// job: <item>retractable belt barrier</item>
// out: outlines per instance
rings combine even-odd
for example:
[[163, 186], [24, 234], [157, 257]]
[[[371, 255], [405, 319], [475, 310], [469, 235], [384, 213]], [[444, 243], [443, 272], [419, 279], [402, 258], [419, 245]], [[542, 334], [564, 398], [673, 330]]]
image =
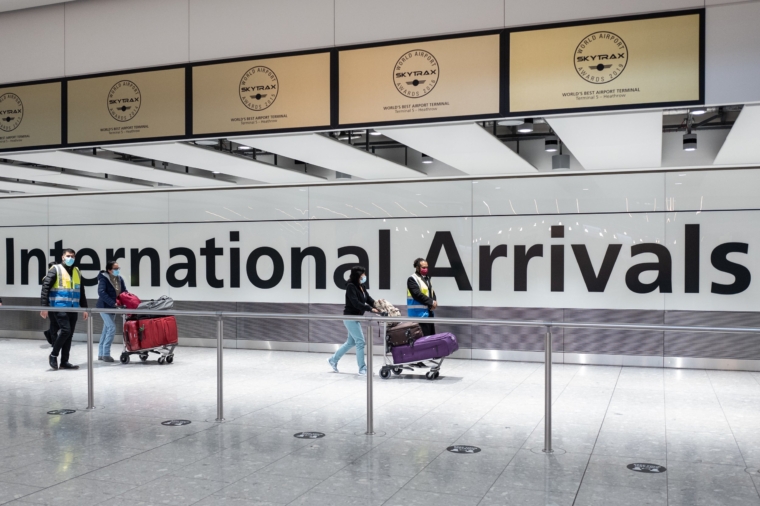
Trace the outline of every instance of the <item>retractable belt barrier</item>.
[[[456, 318], [432, 318], [332, 315], [326, 315], [216, 311], [162, 310], [140, 310], [140, 315], [166, 316], [211, 317], [217, 319], [217, 422], [224, 422], [223, 401], [223, 318], [279, 319], [335, 321], [352, 320], [367, 323], [367, 346], [369, 350], [367, 357], [367, 426], [366, 435], [375, 435], [373, 413], [373, 324], [376, 322], [381, 339], [385, 335], [388, 322], [438, 323], [443, 324], [536, 327], [545, 327], [545, 416], [544, 453], [552, 453], [552, 328], [642, 330], [688, 332], [753, 334], [760, 333], [760, 328], [654, 325], [598, 323], [576, 323], [530, 320], [525, 321], [486, 319]], [[93, 341], [92, 318], [87, 319], [87, 339], [88, 347], [87, 356], [88, 410], [94, 409]], [[66, 308], [65, 312], [84, 313], [132, 314], [136, 310], [103, 308]], [[0, 306], [0, 313], [6, 311], [38, 312], [50, 309], [40, 306]]]

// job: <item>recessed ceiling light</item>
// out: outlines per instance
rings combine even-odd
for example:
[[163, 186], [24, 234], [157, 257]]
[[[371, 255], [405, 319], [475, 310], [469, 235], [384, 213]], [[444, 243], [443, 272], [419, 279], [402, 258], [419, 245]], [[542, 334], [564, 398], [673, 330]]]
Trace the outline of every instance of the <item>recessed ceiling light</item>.
[[421, 154], [423, 164], [429, 164], [433, 163], [433, 158], [425, 154]]
[[194, 142], [198, 145], [207, 146], [216, 146], [219, 142], [218, 140], [212, 139], [206, 139], [204, 140], [198, 140]]
[[381, 132], [373, 131], [375, 130], [371, 131], [370, 130], [370, 135], [375, 136], [379, 136], [383, 134]]
[[696, 109], [691, 109], [690, 112], [693, 115], [702, 115], [706, 113], [708, 109], [704, 108], [694, 108]]
[[558, 151], [559, 147], [559, 139], [555, 136], [549, 136], [545, 138], [545, 152], [554, 152]]
[[518, 126], [522, 124], [524, 120], [520, 119], [505, 119], [497, 121], [497, 124], [501, 126]]
[[213, 171], [213, 174], [220, 174], [220, 172], [218, 171]]
[[249, 150], [253, 149], [252, 147], [244, 145], [240, 145], [238, 149], [241, 150]]
[[528, 118], [524, 120], [522, 124], [518, 126], [517, 131], [521, 133], [529, 133], [533, 132], [533, 119]]

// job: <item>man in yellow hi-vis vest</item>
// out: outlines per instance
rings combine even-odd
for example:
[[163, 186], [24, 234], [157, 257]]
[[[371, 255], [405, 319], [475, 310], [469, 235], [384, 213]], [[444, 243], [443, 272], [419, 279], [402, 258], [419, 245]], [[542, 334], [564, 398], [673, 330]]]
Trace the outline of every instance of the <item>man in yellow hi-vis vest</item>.
[[[51, 307], [50, 316], [55, 319], [60, 330], [53, 344], [53, 350], [49, 358], [50, 367], [54, 369], [78, 369], [80, 366], [69, 364], [69, 354], [78, 314], [73, 312], [65, 312], [66, 308], [88, 307], [84, 288], [81, 283], [81, 276], [78, 268], [74, 267], [76, 252], [72, 249], [65, 249], [62, 258], [62, 263], [54, 265], [48, 272], [42, 282], [41, 299], [41, 306]], [[45, 310], [40, 313], [43, 318], [48, 318], [49, 311]], [[58, 363], [58, 356], [61, 352], [61, 358], [60, 367]], [[88, 314], [83, 312], [83, 319], [87, 320]]]

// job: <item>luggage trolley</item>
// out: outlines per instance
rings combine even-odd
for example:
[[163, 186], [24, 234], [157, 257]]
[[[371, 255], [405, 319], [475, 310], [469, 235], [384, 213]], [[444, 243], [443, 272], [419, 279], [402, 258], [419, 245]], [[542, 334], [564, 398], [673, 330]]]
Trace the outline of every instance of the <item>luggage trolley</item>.
[[384, 364], [380, 371], [380, 378], [389, 379], [391, 372], [395, 375], [401, 375], [404, 370], [413, 371], [422, 367], [417, 364], [428, 362], [432, 364], [425, 375], [428, 380], [434, 380], [439, 377], [440, 369], [445, 358], [458, 349], [458, 344], [454, 334], [446, 333], [423, 337], [407, 345], [392, 347], [389, 342], [388, 333], [384, 337]]
[[[131, 355], [139, 355], [141, 362], [147, 362], [150, 352], [159, 355], [157, 362], [162, 365], [174, 363], [174, 350], [178, 344], [176, 321], [173, 316], [159, 318], [139, 319], [132, 317], [125, 319], [123, 333], [124, 349], [120, 357], [121, 364], [129, 364]], [[140, 334], [146, 333], [146, 326], [150, 327], [151, 336], [141, 339]], [[145, 340], [145, 346], [142, 345]]]

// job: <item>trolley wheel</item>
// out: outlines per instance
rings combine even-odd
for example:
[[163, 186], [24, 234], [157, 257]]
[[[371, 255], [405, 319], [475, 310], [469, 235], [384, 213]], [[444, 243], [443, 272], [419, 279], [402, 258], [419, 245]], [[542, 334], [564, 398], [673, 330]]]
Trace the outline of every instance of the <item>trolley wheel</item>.
[[126, 364], [128, 364], [130, 361], [130, 355], [126, 353], [122, 353], [120, 357], [120, 359], [121, 363]]
[[396, 368], [392, 369], [393, 374], [398, 375], [400, 375], [402, 373], [402, 369], [400, 368]]
[[429, 380], [433, 380], [435, 379], [435, 375], [434, 372], [430, 371], [429, 370], [426, 374], [426, 378]]
[[390, 375], [390, 371], [387, 369], [386, 368], [382, 368], [380, 371], [380, 375], [383, 379], [387, 379]]
[[162, 356], [158, 358], [158, 362], [161, 366], [162, 365], [165, 363], [165, 358]]
[[435, 371], [434, 375], [434, 379], [437, 379], [439, 376], [439, 371]]
[[168, 355], [165, 360], [166, 360], [166, 363], [169, 364], [173, 363], [173, 360], [174, 356], [172, 355]]
[[142, 362], [146, 362], [148, 358], [148, 354], [147, 353], [145, 354], [141, 354], [139, 355], [140, 359]]

